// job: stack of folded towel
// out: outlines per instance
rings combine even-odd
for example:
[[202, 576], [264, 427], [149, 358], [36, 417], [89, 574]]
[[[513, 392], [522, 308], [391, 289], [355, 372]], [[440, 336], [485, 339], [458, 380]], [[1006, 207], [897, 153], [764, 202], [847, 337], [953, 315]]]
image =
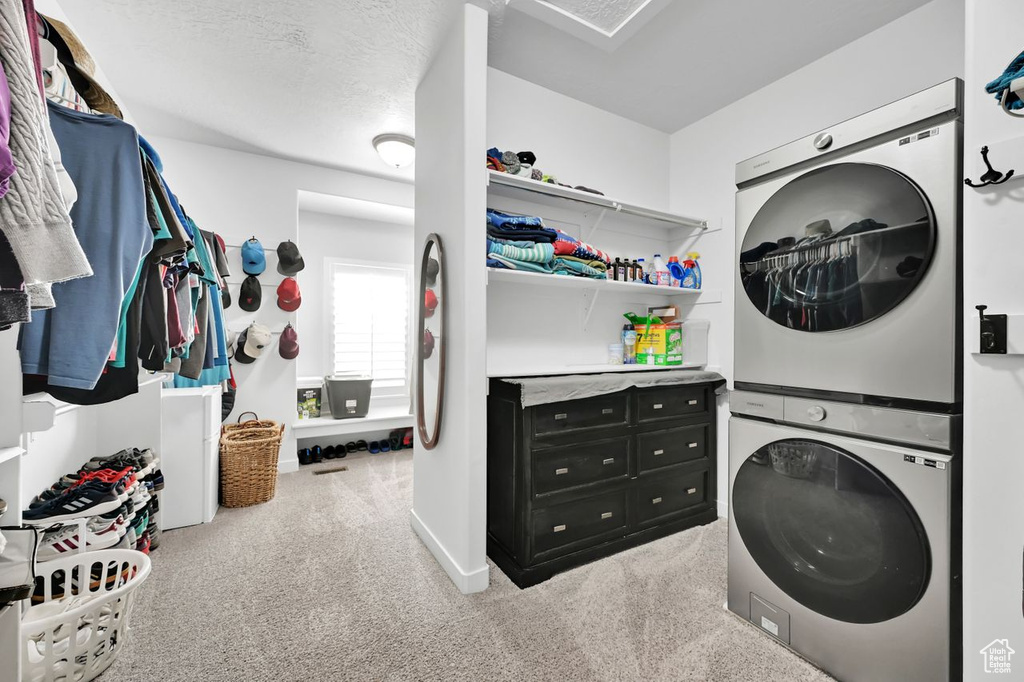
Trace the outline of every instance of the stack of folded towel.
[[605, 279], [610, 260], [605, 253], [561, 231], [545, 227], [541, 218], [506, 214], [489, 208], [487, 214], [487, 267]]

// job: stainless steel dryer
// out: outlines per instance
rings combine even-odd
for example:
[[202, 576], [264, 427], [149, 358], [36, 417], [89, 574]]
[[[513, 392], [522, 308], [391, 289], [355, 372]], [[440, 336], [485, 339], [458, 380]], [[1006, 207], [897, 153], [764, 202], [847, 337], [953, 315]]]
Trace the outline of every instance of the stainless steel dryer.
[[958, 522], [956, 495], [960, 461], [950, 453], [958, 430], [958, 417], [846, 403], [819, 402], [797, 397], [734, 391], [731, 398], [728, 608], [844, 682], [939, 682], [958, 678], [960, 645], [954, 629], [960, 622]]
[[826, 391], [839, 399], [864, 402], [863, 397], [903, 399], [937, 411], [960, 402], [958, 305], [960, 224], [962, 82], [955, 79], [738, 164], [736, 218], [739, 267], [735, 306], [735, 375], [736, 387], [811, 395]]

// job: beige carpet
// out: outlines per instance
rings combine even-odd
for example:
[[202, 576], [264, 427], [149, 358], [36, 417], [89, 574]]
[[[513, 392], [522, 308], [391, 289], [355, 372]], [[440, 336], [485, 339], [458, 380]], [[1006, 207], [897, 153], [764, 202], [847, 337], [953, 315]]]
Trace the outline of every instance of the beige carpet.
[[162, 547], [153, 554], [154, 570], [135, 601], [131, 635], [119, 661], [103, 677], [104, 682], [410, 680], [574, 680], [821, 681], [832, 679], [723, 610], [726, 591], [726, 524], [722, 522], [687, 531], [563, 574], [529, 590], [520, 590], [492, 566], [490, 590], [470, 597], [460, 595], [409, 527], [412, 486], [411, 453], [353, 457], [317, 466], [348, 465], [349, 471], [314, 477], [310, 468], [280, 478], [276, 500], [256, 508], [220, 511], [212, 524], [164, 533]]

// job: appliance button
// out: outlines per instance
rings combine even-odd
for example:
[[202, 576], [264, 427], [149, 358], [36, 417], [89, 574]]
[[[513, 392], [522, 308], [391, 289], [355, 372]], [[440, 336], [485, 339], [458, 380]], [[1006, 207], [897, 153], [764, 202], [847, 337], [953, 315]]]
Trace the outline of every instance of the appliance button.
[[826, 412], [823, 407], [815, 405], [808, 408], [807, 413], [808, 418], [812, 421], [817, 422], [823, 421], [826, 416]]
[[831, 134], [827, 133], [819, 133], [814, 139], [813, 143], [816, 149], [820, 150], [824, 150], [828, 148], [832, 145], [833, 141]]

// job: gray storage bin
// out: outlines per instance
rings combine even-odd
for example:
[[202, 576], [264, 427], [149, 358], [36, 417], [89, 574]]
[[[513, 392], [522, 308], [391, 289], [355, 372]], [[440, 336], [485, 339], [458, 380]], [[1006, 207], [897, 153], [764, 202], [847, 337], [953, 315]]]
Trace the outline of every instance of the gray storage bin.
[[350, 376], [325, 376], [324, 381], [325, 391], [333, 419], [341, 419], [363, 417], [367, 415], [370, 402], [372, 378], [367, 376], [354, 375]]

